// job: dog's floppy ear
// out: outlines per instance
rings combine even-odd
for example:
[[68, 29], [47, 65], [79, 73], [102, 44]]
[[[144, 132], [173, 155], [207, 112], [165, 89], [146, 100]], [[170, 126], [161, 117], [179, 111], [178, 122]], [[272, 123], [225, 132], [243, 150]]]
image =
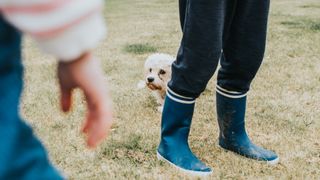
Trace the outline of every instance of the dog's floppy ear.
[[140, 89], [138, 90], [145, 88], [146, 86], [146, 85], [145, 81], [141, 80], [137, 83], [137, 89]]

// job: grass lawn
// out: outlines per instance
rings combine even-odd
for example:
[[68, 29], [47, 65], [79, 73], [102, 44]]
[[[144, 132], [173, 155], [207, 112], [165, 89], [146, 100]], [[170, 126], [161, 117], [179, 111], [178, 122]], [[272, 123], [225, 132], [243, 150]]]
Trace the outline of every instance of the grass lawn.
[[[156, 103], [147, 89], [138, 90], [136, 86], [139, 80], [143, 79], [143, 66], [145, 58], [153, 52], [163, 52], [175, 55], [179, 46], [181, 35], [178, 17], [178, 6], [176, 0], [107, 0], [105, 14], [108, 24], [108, 37], [95, 52], [103, 61], [103, 67], [113, 96], [116, 113], [112, 134], [99, 148], [93, 151], [86, 149], [80, 129], [85, 110], [85, 105], [80, 92], [76, 95], [73, 112], [66, 115], [59, 111], [58, 102], [58, 89], [55, 75], [56, 61], [49, 56], [40, 53], [33, 42], [26, 37], [24, 54], [26, 70], [25, 77], [26, 81], [22, 108], [22, 114], [33, 127], [47, 148], [51, 161], [71, 179], [186, 179], [190, 178], [178, 172], [167, 164], [159, 162], [156, 157], [156, 149], [159, 141], [160, 115], [156, 110]], [[275, 151], [280, 155], [281, 161], [276, 167], [246, 159], [220, 149], [217, 145], [218, 129], [215, 111], [215, 95], [214, 86], [217, 76], [213, 77], [204, 93], [198, 100], [189, 142], [195, 154], [213, 168], [214, 172], [208, 179], [320, 179], [320, 32], [320, 0], [277, 0], [272, 2], [269, 27], [268, 44], [264, 62], [252, 85], [248, 98], [247, 125], [248, 132], [254, 142]]]

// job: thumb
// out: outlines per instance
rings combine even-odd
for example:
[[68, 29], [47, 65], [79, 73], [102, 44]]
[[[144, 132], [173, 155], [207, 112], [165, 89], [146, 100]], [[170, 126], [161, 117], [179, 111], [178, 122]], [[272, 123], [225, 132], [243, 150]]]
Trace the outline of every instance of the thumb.
[[70, 110], [72, 102], [72, 89], [69, 89], [61, 88], [61, 107], [63, 111], [64, 112], [68, 112]]

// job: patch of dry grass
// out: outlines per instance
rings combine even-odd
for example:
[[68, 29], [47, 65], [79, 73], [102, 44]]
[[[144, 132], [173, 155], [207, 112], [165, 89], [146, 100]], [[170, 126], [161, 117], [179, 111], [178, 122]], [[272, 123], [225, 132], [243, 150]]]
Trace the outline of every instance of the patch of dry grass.
[[[27, 39], [25, 45], [26, 82], [22, 110], [23, 114], [47, 147], [53, 163], [58, 167], [71, 179], [189, 179], [166, 164], [157, 161], [155, 152], [159, 140], [160, 114], [156, 111], [155, 102], [146, 90], [136, 90], [136, 83], [143, 78], [143, 62], [150, 53], [128, 53], [123, 51], [126, 46], [132, 44], [147, 44], [162, 52], [176, 54], [181, 36], [178, 18], [178, 9], [176, 0], [109, 0], [107, 4], [106, 17], [109, 27], [109, 36], [95, 52], [103, 61], [103, 65], [113, 96], [117, 113], [113, 133], [96, 151], [87, 151], [79, 131], [85, 106], [80, 93], [77, 94], [74, 111], [67, 115], [60, 113], [58, 107], [58, 91], [55, 75], [55, 60], [40, 53], [33, 43]], [[248, 98], [247, 129], [254, 142], [276, 151], [280, 155], [281, 163], [273, 167], [237, 156], [232, 153], [226, 152], [217, 147], [218, 126], [216, 122], [214, 88], [215, 76], [210, 83], [206, 91], [198, 100], [190, 140], [193, 151], [209, 165], [215, 169], [211, 179], [320, 179], [320, 142], [319, 138], [320, 126], [320, 53], [319, 8], [320, 4], [318, 0], [278, 0], [272, 2], [267, 50], [264, 63], [255, 80]]]

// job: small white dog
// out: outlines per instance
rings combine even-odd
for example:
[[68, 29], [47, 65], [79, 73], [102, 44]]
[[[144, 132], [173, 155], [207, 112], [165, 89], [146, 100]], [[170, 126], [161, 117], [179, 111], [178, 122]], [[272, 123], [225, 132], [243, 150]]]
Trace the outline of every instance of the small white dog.
[[175, 59], [175, 58], [167, 54], [157, 53], [149, 56], [146, 60], [144, 65], [145, 73], [145, 85], [151, 90], [159, 105], [158, 110], [160, 112], [162, 112], [165, 97], [167, 88], [167, 83], [170, 81], [171, 77], [171, 66]]

